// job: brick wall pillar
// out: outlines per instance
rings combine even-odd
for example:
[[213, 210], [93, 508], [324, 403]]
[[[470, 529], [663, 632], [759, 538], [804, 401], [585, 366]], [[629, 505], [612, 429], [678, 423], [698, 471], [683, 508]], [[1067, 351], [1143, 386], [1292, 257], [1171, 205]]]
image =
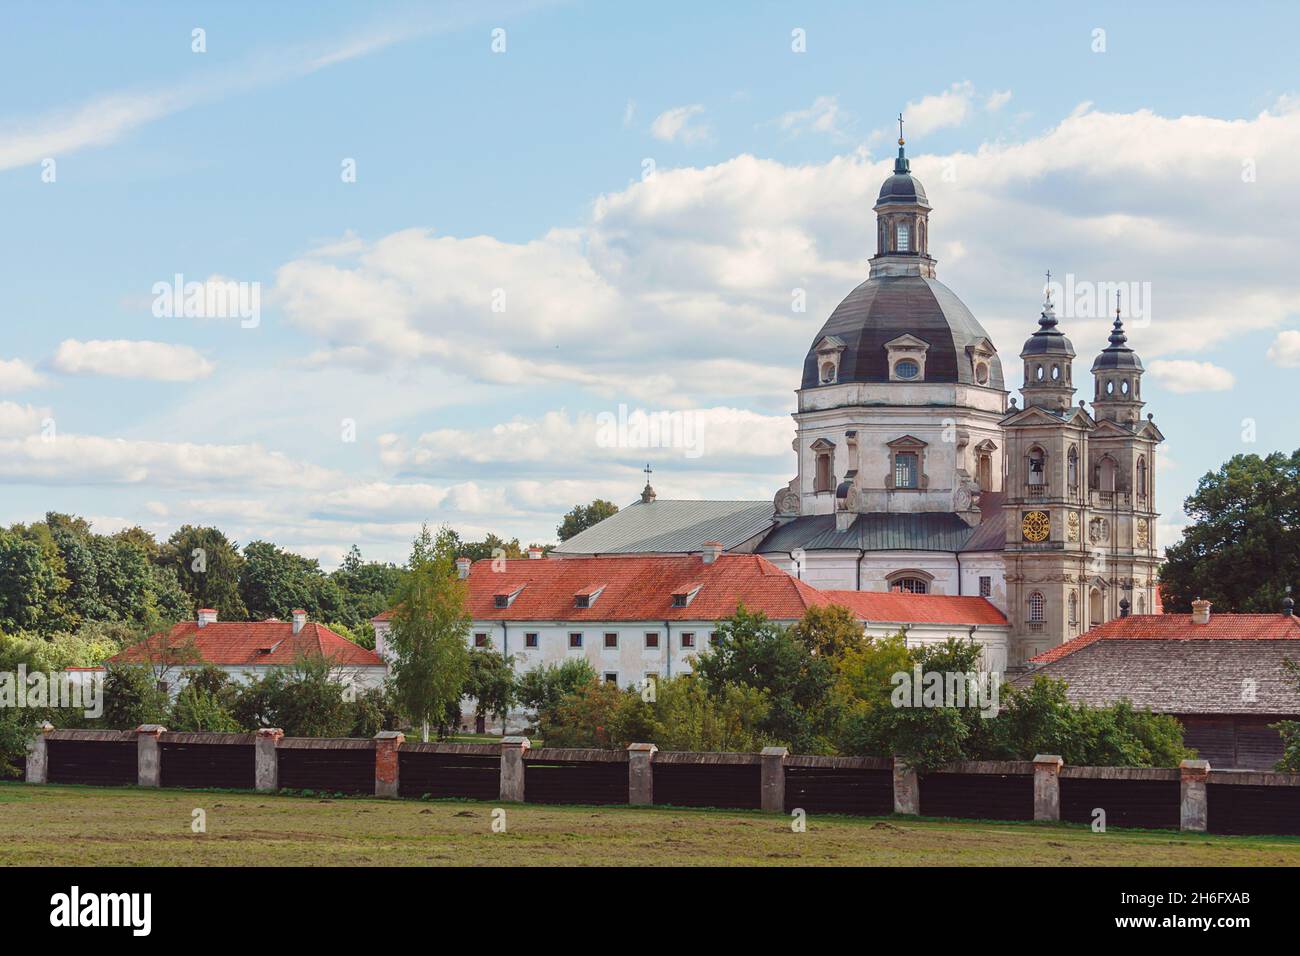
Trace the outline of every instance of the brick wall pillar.
[[278, 743], [285, 733], [279, 728], [261, 728], [257, 731], [255, 745], [255, 790], [260, 791], [274, 791], [278, 789], [278, 760], [277, 751]]
[[48, 752], [46, 736], [55, 729], [49, 722], [43, 722], [39, 733], [33, 737], [29, 744], [26, 760], [26, 782], [31, 783], [44, 784], [48, 782]]
[[136, 727], [137, 741], [137, 784], [142, 787], [159, 787], [161, 775], [161, 758], [159, 742], [160, 733], [167, 731], [165, 727], [155, 724], [147, 724]]
[[505, 736], [501, 743], [500, 781], [499, 783], [501, 801], [523, 802], [525, 798], [525, 781], [524, 754], [531, 746], [528, 738], [520, 736]]
[[920, 815], [920, 806], [919, 779], [915, 770], [908, 767], [897, 755], [893, 760], [893, 775], [894, 809], [895, 814]]
[[628, 745], [629, 805], [653, 805], [653, 756], [657, 751], [657, 746], [651, 743], [633, 743]]
[[788, 753], [788, 749], [784, 747], [765, 747], [761, 753], [761, 810], [768, 812], [785, 813], [785, 785], [784, 760]]
[[1205, 760], [1185, 760], [1180, 763], [1181, 786], [1180, 830], [1206, 832], [1208, 823], [1208, 803], [1206, 786], [1210, 770], [1210, 763]]
[[1034, 821], [1060, 821], [1060, 784], [1059, 773], [1064, 761], [1060, 756], [1039, 754], [1034, 757], [1033, 793], [1034, 797]]
[[397, 797], [399, 788], [399, 751], [404, 739], [404, 734], [397, 731], [382, 731], [375, 735], [375, 771], [374, 792], [377, 797]]

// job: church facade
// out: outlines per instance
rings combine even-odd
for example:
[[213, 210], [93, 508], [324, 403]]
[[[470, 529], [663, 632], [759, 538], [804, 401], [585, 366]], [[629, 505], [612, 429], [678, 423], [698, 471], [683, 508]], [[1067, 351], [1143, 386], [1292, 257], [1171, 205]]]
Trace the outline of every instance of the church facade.
[[1059, 329], [1049, 291], [1037, 326], [1021, 350], [1023, 407], [1005, 388], [1001, 356], [988, 334], [956, 295], [936, 279], [936, 261], [929, 255], [929, 203], [921, 183], [912, 175], [901, 136], [893, 174], [883, 184], [876, 206], [877, 246], [868, 277], [837, 307], [818, 333], [805, 359], [795, 415], [797, 475], [774, 496], [774, 526], [754, 548], [773, 562], [820, 588], [985, 596], [1006, 614], [1010, 627], [1012, 666], [1118, 616], [1155, 612], [1157, 566], [1154, 501], [1155, 449], [1163, 437], [1149, 415], [1141, 417], [1142, 362], [1128, 344], [1118, 312], [1108, 347], [1094, 360], [1092, 409], [1074, 401], [1073, 346]]
[[888, 591], [986, 598], [1006, 616], [1010, 628], [1005, 660], [1011, 667], [1119, 616], [1158, 612], [1155, 493], [1155, 448], [1164, 439], [1149, 413], [1142, 417], [1142, 362], [1128, 343], [1118, 311], [1108, 346], [1092, 362], [1092, 406], [1075, 400], [1074, 347], [1058, 326], [1049, 288], [1037, 325], [1021, 349], [1022, 405], [1006, 389], [1002, 356], [984, 328], [957, 296], [936, 278], [936, 261], [929, 255], [929, 200], [910, 167], [901, 135], [894, 169], [875, 202], [877, 246], [868, 277], [839, 304], [816, 335], [804, 359], [795, 415], [796, 474], [770, 503], [663, 501], [647, 483], [639, 501], [558, 546], [555, 557], [700, 553], [705, 542], [719, 541], [727, 552], [754, 552], [818, 589], [829, 591]]

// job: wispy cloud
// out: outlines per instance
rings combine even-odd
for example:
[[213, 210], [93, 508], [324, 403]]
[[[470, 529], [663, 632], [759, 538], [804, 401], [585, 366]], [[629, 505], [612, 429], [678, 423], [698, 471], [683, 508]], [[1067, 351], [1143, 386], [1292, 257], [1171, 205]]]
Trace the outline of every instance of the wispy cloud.
[[707, 139], [711, 132], [706, 124], [692, 124], [693, 119], [704, 112], [704, 107], [700, 103], [672, 108], [663, 112], [652, 122], [651, 133], [655, 138], [669, 142], [681, 142], [687, 144]]

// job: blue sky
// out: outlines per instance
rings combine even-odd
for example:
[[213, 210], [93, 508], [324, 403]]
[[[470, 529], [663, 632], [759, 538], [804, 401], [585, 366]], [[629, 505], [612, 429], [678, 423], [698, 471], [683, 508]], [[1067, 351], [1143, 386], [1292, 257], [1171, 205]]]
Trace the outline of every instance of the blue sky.
[[[990, 329], [1013, 387], [1019, 384], [1018, 348], [1037, 317], [1044, 268], [1088, 282], [1150, 282], [1152, 321], [1129, 336], [1150, 367], [1143, 393], [1168, 439], [1156, 475], [1166, 544], [1198, 477], [1237, 451], [1293, 450], [1300, 442], [1289, 386], [1300, 357], [1295, 251], [1300, 107], [1291, 41], [1300, 15], [1283, 4], [1243, 4], [1228, 18], [1206, 5], [907, 4], [538, 4], [472, 4], [258, 4], [12, 4], [0, 35], [0, 181], [0, 284], [7, 297], [0, 349], [0, 521], [31, 520], [50, 508], [91, 515], [104, 530], [138, 522], [164, 536], [180, 523], [216, 523], [242, 542], [265, 536], [331, 563], [354, 541], [371, 557], [399, 558], [421, 520], [546, 542], [566, 508], [597, 495], [633, 499], [649, 457], [661, 496], [767, 498], [792, 475], [789, 414], [804, 352], [824, 318], [864, 275], [874, 229], [870, 205], [892, 152], [892, 116], [908, 112], [910, 153], [935, 206], [931, 234], [941, 277]], [[710, 423], [705, 454], [598, 447], [591, 419], [619, 407], [700, 411]], [[154, 317], [151, 288], [177, 274], [261, 284], [261, 321]], [[1077, 382], [1106, 335], [1103, 317], [1062, 318], [1080, 353]], [[794, 287], [807, 290], [807, 312], [790, 311]], [[191, 51], [193, 29], [205, 30], [206, 53]], [[806, 53], [791, 51], [794, 29], [806, 32]], [[56, 441], [38, 437], [52, 418]]]

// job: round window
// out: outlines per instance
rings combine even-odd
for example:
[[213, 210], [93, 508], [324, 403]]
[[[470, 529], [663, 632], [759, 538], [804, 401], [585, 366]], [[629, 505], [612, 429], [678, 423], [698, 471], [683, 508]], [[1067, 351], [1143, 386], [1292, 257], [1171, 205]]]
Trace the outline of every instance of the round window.
[[915, 361], [909, 360], [902, 360], [897, 362], [894, 368], [897, 378], [910, 380], [916, 378], [919, 374], [919, 366]]

